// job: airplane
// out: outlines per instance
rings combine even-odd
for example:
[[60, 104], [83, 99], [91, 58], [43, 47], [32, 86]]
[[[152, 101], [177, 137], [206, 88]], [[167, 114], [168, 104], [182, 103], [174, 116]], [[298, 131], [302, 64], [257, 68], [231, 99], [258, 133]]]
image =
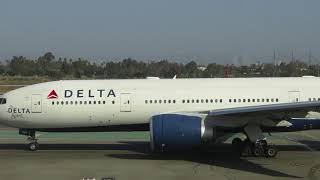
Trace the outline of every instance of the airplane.
[[274, 158], [278, 152], [276, 146], [267, 142], [266, 133], [300, 131], [320, 128], [320, 78], [307, 76], [308, 77], [260, 78], [220, 78], [198, 79], [162, 79], [158, 78], [119, 80], [64, 80], [41, 83], [22, 87], [3, 94], [0, 98], [0, 123], [12, 127], [19, 129], [19, 134], [28, 136], [28, 143], [27, 148], [32, 151], [36, 151], [39, 147], [37, 140], [36, 132], [99, 132], [122, 131], [150, 131], [150, 147], [153, 152], [164, 152], [176, 149], [186, 149], [219, 142], [237, 133], [242, 133], [246, 136], [245, 140], [235, 137], [231, 142], [237, 152], [259, 157], [265, 156]]

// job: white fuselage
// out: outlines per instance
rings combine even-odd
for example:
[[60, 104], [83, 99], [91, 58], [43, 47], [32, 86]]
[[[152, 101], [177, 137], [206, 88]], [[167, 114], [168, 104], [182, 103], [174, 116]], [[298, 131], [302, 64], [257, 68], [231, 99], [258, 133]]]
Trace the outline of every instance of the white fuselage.
[[[138, 124], [149, 123], [150, 118], [154, 115], [163, 113], [174, 112], [198, 112], [234, 107], [281, 103], [301, 101], [319, 100], [320, 96], [320, 78], [312, 77], [306, 77], [304, 78], [228, 78], [206, 79], [162, 79], [158, 80], [154, 79], [124, 80], [67, 80], [42, 83], [24, 87], [8, 92], [2, 96], [6, 99], [6, 103], [0, 105], [0, 122], [7, 125], [19, 128], [57, 128], [90, 127], [116, 125]], [[47, 97], [54, 90], [57, 96]]]

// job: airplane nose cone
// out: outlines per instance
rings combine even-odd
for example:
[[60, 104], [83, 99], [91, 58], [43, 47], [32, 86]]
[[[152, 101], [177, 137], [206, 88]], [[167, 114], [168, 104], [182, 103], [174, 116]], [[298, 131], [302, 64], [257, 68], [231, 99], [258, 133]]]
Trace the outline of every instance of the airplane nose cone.
[[8, 120], [7, 105], [6, 100], [7, 102], [6, 98], [5, 98], [2, 96], [0, 96], [0, 124], [6, 124], [6, 123]]
[[6, 114], [5, 109], [2, 107], [0, 107], [0, 124], [5, 124], [5, 123], [7, 120], [5, 116]]

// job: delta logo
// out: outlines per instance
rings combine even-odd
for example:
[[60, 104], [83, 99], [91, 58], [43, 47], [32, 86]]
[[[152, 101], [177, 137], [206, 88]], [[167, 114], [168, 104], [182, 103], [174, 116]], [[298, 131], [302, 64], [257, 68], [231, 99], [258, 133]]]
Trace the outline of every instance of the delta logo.
[[56, 90], [52, 90], [47, 97], [49, 99], [54, 99], [58, 98], [58, 96], [56, 92], [54, 91]]

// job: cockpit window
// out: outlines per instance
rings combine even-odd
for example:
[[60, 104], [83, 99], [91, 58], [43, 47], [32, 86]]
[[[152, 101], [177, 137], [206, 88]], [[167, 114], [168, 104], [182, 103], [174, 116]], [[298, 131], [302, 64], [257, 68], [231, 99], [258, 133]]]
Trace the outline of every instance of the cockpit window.
[[0, 98], [0, 104], [6, 104], [6, 98]]

